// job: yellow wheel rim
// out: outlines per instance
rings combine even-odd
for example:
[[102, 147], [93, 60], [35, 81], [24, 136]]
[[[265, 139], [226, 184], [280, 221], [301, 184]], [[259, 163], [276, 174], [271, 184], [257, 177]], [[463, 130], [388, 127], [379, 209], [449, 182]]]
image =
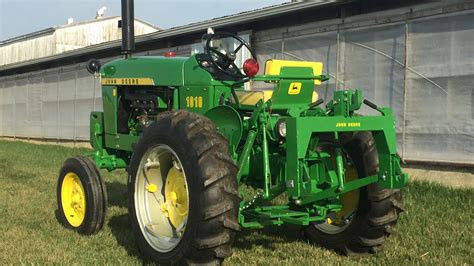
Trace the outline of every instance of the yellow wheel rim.
[[168, 173], [166, 180], [165, 191], [166, 207], [169, 217], [170, 221], [175, 228], [181, 228], [184, 222], [187, 218], [188, 210], [188, 195], [187, 191], [185, 178], [182, 172], [175, 167], [171, 167]]
[[74, 227], [79, 227], [83, 222], [85, 217], [86, 207], [86, 198], [84, 189], [82, 184], [78, 175], [72, 172], [70, 172], [65, 175], [61, 187], [61, 202], [63, 211], [66, 218], [70, 225]]
[[[342, 194], [340, 197], [340, 199], [342, 203], [342, 207], [341, 211], [337, 212], [336, 213], [336, 221], [340, 221], [344, 219], [356, 209], [358, 205], [359, 201], [360, 192], [359, 189]], [[345, 175], [345, 182], [349, 182], [357, 179], [358, 175], [357, 174], [356, 167], [353, 166], [346, 168]]]
[[135, 214], [143, 236], [153, 249], [160, 252], [168, 252], [174, 249], [181, 240], [185, 232], [189, 214], [189, 187], [186, 180], [186, 173], [176, 153], [170, 146], [163, 144], [158, 144], [147, 151], [143, 156], [139, 165], [135, 182], [134, 203]]
[[[344, 231], [349, 225], [353, 218], [353, 216], [356, 212], [359, 204], [360, 196], [360, 191], [361, 190], [358, 189], [345, 193], [339, 196], [342, 206], [341, 210], [331, 214], [333, 215], [328, 216], [325, 222], [316, 225], [317, 228], [325, 233], [330, 234], [337, 234]], [[345, 176], [345, 182], [349, 182], [357, 179], [358, 175], [357, 170], [353, 163], [345, 159]]]

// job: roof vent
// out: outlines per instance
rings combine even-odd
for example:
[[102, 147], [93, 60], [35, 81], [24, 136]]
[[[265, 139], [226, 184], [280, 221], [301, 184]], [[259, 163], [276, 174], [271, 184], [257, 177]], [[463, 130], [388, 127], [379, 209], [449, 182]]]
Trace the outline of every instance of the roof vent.
[[98, 11], [97, 9], [96, 15], [96, 19], [99, 19], [103, 17], [105, 13], [105, 11], [107, 8], [108, 7], [105, 6], [101, 7]]

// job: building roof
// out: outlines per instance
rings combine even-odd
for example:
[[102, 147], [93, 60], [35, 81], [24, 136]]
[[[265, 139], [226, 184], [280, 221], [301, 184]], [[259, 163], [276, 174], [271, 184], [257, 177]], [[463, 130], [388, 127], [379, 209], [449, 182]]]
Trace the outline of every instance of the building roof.
[[[56, 26], [44, 29], [34, 32], [25, 34], [1, 41], [0, 42], [0, 46], [1, 46], [33, 38], [52, 33], [57, 30], [60, 29], [78, 26], [80, 25], [89, 24], [100, 22], [107, 20], [116, 19], [120, 19], [120, 16], [112, 16], [108, 17], [103, 17], [101, 18], [82, 21], [75, 23], [68, 24]], [[163, 29], [150, 23], [144, 21], [140, 19], [135, 18], [134, 20], [144, 24], [157, 30], [158, 31]]]

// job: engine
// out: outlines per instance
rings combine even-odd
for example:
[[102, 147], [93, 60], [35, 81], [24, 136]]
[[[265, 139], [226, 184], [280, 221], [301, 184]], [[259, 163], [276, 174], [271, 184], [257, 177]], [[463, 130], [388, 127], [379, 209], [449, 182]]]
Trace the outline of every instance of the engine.
[[168, 110], [171, 106], [173, 92], [171, 88], [165, 87], [135, 87], [132, 86], [128, 87], [123, 87], [118, 90], [118, 133], [126, 134], [137, 135], [145, 128], [149, 126], [156, 118], [159, 113]]

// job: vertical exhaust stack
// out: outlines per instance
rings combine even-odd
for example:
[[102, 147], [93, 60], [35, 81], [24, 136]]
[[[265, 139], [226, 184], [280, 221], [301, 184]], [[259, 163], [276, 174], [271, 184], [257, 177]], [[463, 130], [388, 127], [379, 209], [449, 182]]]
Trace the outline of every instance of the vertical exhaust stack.
[[134, 32], [134, 0], [121, 0], [122, 16], [122, 20], [121, 24], [122, 30], [122, 52], [126, 58], [130, 57], [132, 53], [135, 49]]

